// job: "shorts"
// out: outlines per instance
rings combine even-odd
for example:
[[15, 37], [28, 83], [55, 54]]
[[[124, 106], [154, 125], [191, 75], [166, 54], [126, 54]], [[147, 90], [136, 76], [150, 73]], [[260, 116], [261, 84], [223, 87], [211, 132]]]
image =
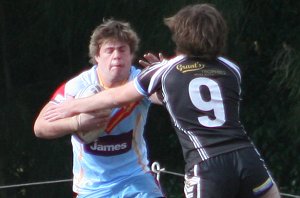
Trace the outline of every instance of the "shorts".
[[186, 198], [254, 198], [262, 195], [272, 187], [274, 182], [267, 169], [264, 162], [255, 148], [250, 147], [241, 149], [210, 158], [196, 165], [185, 174], [185, 185], [184, 190]]
[[91, 193], [87, 195], [78, 195], [77, 193], [73, 193], [73, 198], [128, 198], [161, 198], [165, 197], [162, 192], [160, 186], [157, 181], [155, 177], [153, 176], [151, 172], [149, 172], [144, 174], [132, 177], [130, 177], [127, 179], [123, 181], [117, 183], [109, 189], [104, 190], [107, 191], [104, 193], [103, 191], [95, 192]]

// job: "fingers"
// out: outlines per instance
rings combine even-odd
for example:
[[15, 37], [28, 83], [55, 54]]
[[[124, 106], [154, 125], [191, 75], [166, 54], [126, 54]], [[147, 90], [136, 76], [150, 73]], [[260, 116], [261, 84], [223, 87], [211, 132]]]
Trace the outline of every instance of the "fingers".
[[150, 63], [147, 62], [143, 60], [139, 60], [139, 64], [144, 67], [146, 67], [150, 66]]
[[155, 55], [151, 53], [148, 53], [144, 55], [144, 58], [150, 63], [159, 62], [160, 60], [158, 59], [160, 58]]
[[72, 112], [70, 110], [69, 112], [68, 104], [66, 103], [59, 103], [61, 104], [52, 105], [47, 108], [44, 114], [44, 119], [50, 121], [55, 121], [55, 120], [64, 118], [73, 116]]
[[50, 122], [52, 122], [56, 120], [63, 118], [62, 117], [55, 115], [53, 115], [49, 114], [51, 115], [46, 115], [45, 114], [44, 119]]
[[52, 121], [56, 120], [56, 115], [54, 111], [56, 111], [51, 108], [51, 107], [47, 109], [43, 116], [45, 120]]
[[51, 122], [56, 120], [61, 119], [65, 117], [67, 117], [62, 114], [55, 111], [57, 110], [49, 110], [51, 111], [46, 111], [43, 117], [44, 117], [44, 119]]
[[162, 53], [159, 53], [159, 59], [161, 63], [164, 59], [165, 59]]
[[43, 116], [45, 120], [46, 120], [51, 122], [56, 120], [61, 119], [68, 117], [71, 117], [69, 116], [68, 116], [67, 112], [64, 112], [60, 111], [60, 109], [53, 107], [55, 108], [50, 108], [45, 112]]
[[159, 55], [157, 56], [152, 53], [145, 53], [147, 54], [143, 54], [145, 55], [143, 56], [145, 60], [139, 60], [139, 64], [144, 67], [147, 67], [155, 63], [160, 62], [164, 59], [163, 55], [161, 53], [157, 54]]

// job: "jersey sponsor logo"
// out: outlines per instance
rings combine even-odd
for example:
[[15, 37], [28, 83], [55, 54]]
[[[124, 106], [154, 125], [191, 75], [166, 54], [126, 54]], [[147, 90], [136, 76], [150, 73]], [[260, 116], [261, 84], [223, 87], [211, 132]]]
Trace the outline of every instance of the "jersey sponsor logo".
[[219, 69], [204, 69], [197, 73], [197, 76], [208, 77], [218, 76], [222, 75], [226, 75], [226, 71]]
[[133, 133], [134, 132], [130, 131], [119, 135], [109, 135], [101, 137], [100, 137], [92, 143], [84, 145], [84, 148], [85, 152], [95, 155], [104, 156], [110, 156], [119, 155], [128, 152], [132, 147], [132, 135]]
[[190, 72], [200, 70], [204, 68], [205, 66], [206, 65], [198, 62], [194, 62], [193, 64], [178, 64], [176, 67], [176, 69], [182, 73]]

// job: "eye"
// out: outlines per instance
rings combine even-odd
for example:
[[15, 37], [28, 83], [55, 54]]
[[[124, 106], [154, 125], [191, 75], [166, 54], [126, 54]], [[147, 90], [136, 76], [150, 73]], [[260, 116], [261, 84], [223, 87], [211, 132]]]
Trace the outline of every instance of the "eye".
[[123, 53], [127, 51], [127, 47], [125, 46], [121, 47], [120, 46], [119, 50], [122, 54]]
[[114, 50], [113, 48], [107, 48], [103, 51], [108, 54], [112, 54]]

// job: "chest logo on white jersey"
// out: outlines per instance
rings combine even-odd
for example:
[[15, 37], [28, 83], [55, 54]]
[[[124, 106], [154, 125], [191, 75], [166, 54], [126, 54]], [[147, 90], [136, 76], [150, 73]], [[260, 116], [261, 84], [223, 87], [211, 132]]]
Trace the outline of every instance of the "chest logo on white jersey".
[[101, 137], [100, 137], [92, 143], [84, 145], [84, 148], [85, 152], [95, 155], [104, 156], [110, 156], [122, 154], [128, 152], [132, 147], [132, 131], [117, 135], [109, 135]]

